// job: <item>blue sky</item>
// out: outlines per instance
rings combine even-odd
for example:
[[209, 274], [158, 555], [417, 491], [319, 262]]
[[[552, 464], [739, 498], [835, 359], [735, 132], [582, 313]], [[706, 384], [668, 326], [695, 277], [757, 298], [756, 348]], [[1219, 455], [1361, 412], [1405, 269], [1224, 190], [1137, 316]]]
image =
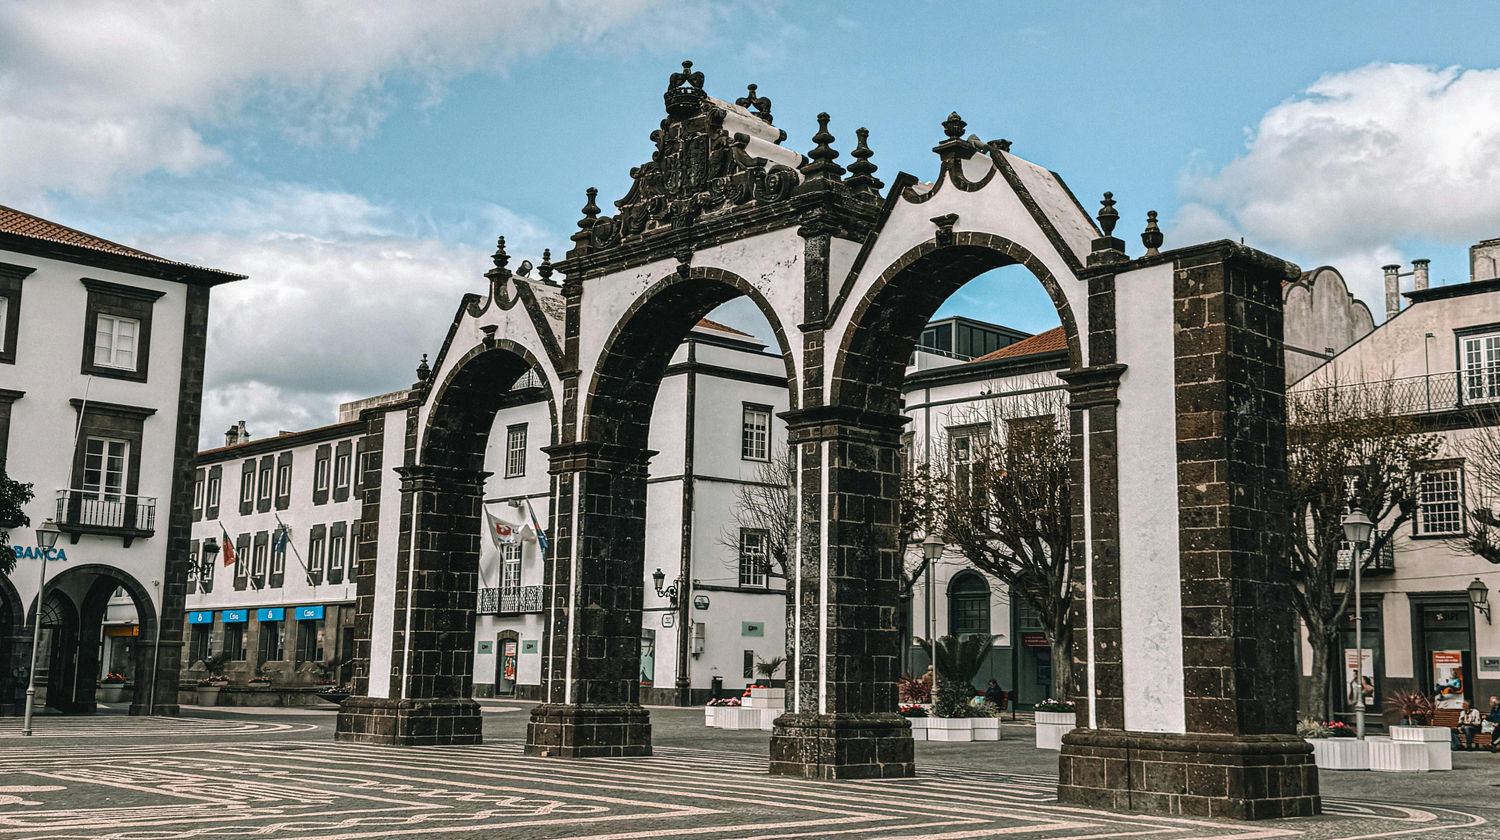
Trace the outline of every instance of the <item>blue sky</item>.
[[[627, 190], [629, 168], [648, 159], [667, 76], [686, 58], [706, 74], [709, 94], [731, 100], [756, 82], [794, 150], [808, 151], [818, 111], [829, 111], [845, 164], [856, 127], [867, 126], [882, 179], [902, 170], [931, 179], [942, 118], [956, 109], [983, 139], [1010, 138], [1015, 153], [1059, 172], [1088, 207], [1111, 189], [1132, 247], [1147, 209], [1160, 211], [1169, 247], [1230, 235], [1307, 267], [1333, 263], [1367, 302], [1378, 303], [1379, 265], [1431, 257], [1435, 282], [1466, 280], [1468, 243], [1500, 234], [1500, 76], [1492, 40], [1500, 19], [1495, 4], [1293, 3], [688, 3], [563, 1], [196, 4], [13, 1], [0, 3], [0, 202], [175, 258], [251, 274], [215, 295], [203, 439], [244, 417], [257, 436], [330, 422], [337, 401], [406, 386], [421, 352], [435, 353], [462, 293], [479, 289], [495, 235], [506, 235], [517, 258], [565, 251], [588, 185], [612, 202]], [[1037, 331], [1056, 323], [1034, 280], [1014, 273], [966, 287], [945, 309]]]

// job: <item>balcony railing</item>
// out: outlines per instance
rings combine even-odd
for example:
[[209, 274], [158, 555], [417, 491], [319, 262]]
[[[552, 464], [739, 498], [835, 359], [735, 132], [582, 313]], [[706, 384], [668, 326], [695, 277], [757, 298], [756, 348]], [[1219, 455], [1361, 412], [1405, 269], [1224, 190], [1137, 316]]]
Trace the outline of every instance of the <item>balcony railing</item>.
[[[1387, 540], [1376, 557], [1372, 559], [1367, 558], [1362, 574], [1367, 575], [1387, 574], [1394, 571], [1394, 546], [1392, 540]], [[1336, 555], [1336, 570], [1339, 574], [1346, 575], [1350, 572], [1352, 560], [1352, 551], [1349, 543], [1341, 542], [1341, 546]]]
[[98, 492], [75, 489], [58, 490], [55, 518], [60, 530], [71, 534], [75, 542], [78, 535], [86, 533], [123, 536], [127, 547], [133, 538], [153, 536], [155, 527], [156, 497], [107, 495]]
[[1457, 370], [1424, 375], [1334, 386], [1318, 389], [1298, 389], [1289, 394], [1293, 414], [1300, 405], [1310, 411], [1315, 419], [1331, 410], [1336, 414], [1366, 412], [1381, 416], [1399, 416], [1449, 411], [1470, 406], [1500, 402], [1500, 377], [1477, 376], [1469, 384], [1471, 393], [1465, 394], [1461, 386], [1462, 378]]
[[481, 615], [510, 615], [532, 613], [540, 613], [542, 609], [542, 585], [511, 588], [483, 588], [479, 590], [477, 613]]

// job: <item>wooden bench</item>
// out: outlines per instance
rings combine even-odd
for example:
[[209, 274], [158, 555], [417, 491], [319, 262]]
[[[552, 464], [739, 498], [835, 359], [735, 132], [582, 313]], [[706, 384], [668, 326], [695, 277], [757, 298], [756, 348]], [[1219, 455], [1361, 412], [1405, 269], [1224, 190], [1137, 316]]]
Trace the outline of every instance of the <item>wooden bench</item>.
[[[1437, 709], [1430, 725], [1456, 730], [1461, 712], [1454, 709]], [[1488, 749], [1492, 747], [1494, 733], [1487, 733], [1479, 732], [1474, 737], [1475, 748]], [[1458, 737], [1460, 744], [1464, 740], [1460, 733]]]

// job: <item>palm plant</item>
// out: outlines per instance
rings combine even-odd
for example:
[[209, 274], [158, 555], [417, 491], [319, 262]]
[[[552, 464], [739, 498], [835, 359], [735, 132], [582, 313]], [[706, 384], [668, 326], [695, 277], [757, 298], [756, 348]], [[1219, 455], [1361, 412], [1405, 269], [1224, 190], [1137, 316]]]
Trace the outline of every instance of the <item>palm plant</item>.
[[786, 657], [779, 655], [771, 658], [759, 660], [754, 667], [755, 672], [765, 679], [768, 683], [774, 676], [777, 671], [786, 661]]
[[975, 693], [972, 683], [990, 652], [996, 635], [979, 633], [958, 637], [947, 635], [937, 639], [936, 650], [928, 640], [917, 640], [934, 664], [938, 677], [938, 686], [933, 708], [938, 717], [967, 717], [970, 701]]

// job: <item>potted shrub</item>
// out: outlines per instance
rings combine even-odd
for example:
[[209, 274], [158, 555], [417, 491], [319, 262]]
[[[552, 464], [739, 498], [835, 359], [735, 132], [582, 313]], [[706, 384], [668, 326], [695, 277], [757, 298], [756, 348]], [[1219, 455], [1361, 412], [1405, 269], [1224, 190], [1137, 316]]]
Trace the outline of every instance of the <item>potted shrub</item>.
[[272, 681], [263, 664], [257, 671], [256, 675], [251, 677], [247, 681], [248, 687], [252, 690], [264, 690], [269, 689]]
[[1315, 763], [1320, 770], [1370, 770], [1369, 742], [1355, 739], [1353, 728], [1340, 721], [1320, 722], [1308, 716], [1299, 721], [1296, 728], [1297, 734], [1312, 744]]
[[930, 720], [927, 707], [919, 703], [901, 703], [898, 708], [898, 713], [910, 723], [913, 740], [926, 740], [927, 726]]
[[971, 683], [982, 667], [991, 650], [995, 636], [988, 634], [971, 634], [960, 637], [942, 636], [934, 646], [925, 640], [918, 641], [934, 663], [938, 677], [932, 712], [937, 716], [928, 721], [928, 740], [963, 741], [973, 740], [973, 729], [970, 719], [976, 710], [971, 704], [976, 693]]
[[122, 673], [111, 672], [99, 681], [96, 697], [97, 702], [108, 703], [118, 703], [122, 701], [126, 678]]

